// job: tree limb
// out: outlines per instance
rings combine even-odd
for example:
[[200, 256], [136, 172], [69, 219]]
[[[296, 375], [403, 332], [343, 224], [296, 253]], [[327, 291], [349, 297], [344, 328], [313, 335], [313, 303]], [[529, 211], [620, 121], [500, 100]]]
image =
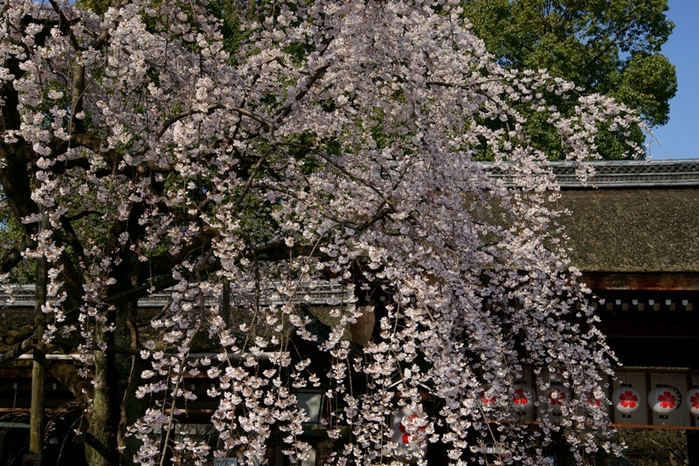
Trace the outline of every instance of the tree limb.
[[14, 267], [22, 261], [22, 257], [20, 248], [24, 249], [21, 243], [24, 242], [20, 242], [10, 249], [5, 254], [0, 261], [0, 270], [2, 273], [6, 273], [13, 269]]
[[70, 391], [82, 406], [86, 406], [89, 399], [92, 388], [90, 380], [84, 378], [80, 375], [79, 370], [76, 366], [70, 363], [59, 362], [51, 365], [50, 371], [51, 375]]

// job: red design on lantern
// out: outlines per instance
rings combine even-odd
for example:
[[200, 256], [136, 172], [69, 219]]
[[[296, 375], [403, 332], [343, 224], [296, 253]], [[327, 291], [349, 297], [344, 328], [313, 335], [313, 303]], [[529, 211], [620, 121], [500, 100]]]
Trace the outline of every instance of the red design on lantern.
[[648, 396], [648, 403], [652, 410], [659, 415], [664, 416], [668, 415], [678, 409], [682, 402], [682, 397], [679, 391], [674, 387], [667, 385], [661, 385], [651, 391]]
[[629, 389], [618, 395], [618, 398], [622, 407], [626, 408], [630, 408], [632, 409], [637, 407], [638, 400], [638, 396], [631, 391]]
[[525, 391], [526, 390], [522, 387], [518, 387], [517, 389], [516, 387], [513, 397], [513, 401], [515, 405], [521, 405], [523, 406], [528, 404], [529, 402], [529, 396], [528, 398], [529, 393]]
[[495, 402], [496, 401], [496, 397], [493, 397], [489, 398], [484, 394], [486, 393], [482, 391], [481, 390], [480, 395], [482, 402], [486, 404]]
[[553, 406], [557, 405], [562, 406], [564, 401], [567, 397], [566, 393], [560, 389], [555, 388], [549, 392], [549, 400], [551, 405]]
[[616, 389], [612, 395], [612, 399], [614, 404], [614, 408], [624, 416], [630, 415], [637, 411], [640, 407], [641, 394], [635, 389], [629, 385], [623, 386]]
[[666, 391], [656, 397], [659, 401], [662, 408], [667, 409], [673, 409], [677, 400], [676, 396], [674, 396], [670, 391]]
[[685, 398], [690, 401], [687, 404], [687, 408], [690, 413], [695, 416], [699, 416], [699, 387], [694, 387], [687, 391]]
[[595, 397], [592, 391], [591, 391], [587, 393], [586, 402], [586, 403], [591, 405], [593, 404], [598, 407], [601, 406], [601, 401], [595, 398]]
[[[420, 417], [414, 413], [406, 417], [400, 422], [398, 427], [400, 432], [403, 434], [401, 437], [402, 442], [407, 445], [410, 443], [411, 435], [407, 431], [404, 421], [407, 419], [407, 422], [413, 422]], [[423, 425], [418, 425], [418, 430], [423, 431], [427, 428]]]
[[526, 384], [517, 382], [512, 388], [511, 397], [512, 405], [520, 415], [530, 411], [533, 408], [535, 399], [534, 390]]
[[556, 383], [551, 386], [547, 393], [548, 401], [549, 405], [552, 409], [552, 413], [557, 416], [561, 415], [563, 410], [563, 406], [566, 405], [571, 395], [570, 390], [560, 383]]

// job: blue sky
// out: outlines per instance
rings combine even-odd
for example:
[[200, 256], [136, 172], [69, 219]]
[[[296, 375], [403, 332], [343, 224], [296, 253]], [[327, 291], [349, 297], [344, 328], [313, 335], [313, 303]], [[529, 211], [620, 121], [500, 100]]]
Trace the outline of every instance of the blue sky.
[[652, 143], [650, 150], [653, 160], [662, 160], [688, 158], [699, 158], [699, 0], [669, 0], [669, 11], [667, 15], [675, 24], [675, 29], [667, 42], [663, 45], [663, 52], [676, 67], [678, 83], [678, 90], [675, 98], [671, 100], [670, 120], [667, 125], [654, 129], [655, 138], [662, 144]]

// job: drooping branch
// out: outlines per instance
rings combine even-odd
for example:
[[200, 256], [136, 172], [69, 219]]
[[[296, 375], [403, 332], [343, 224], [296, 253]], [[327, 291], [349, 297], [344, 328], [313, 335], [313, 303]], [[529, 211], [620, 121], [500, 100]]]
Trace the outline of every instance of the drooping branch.
[[83, 129], [83, 120], [77, 116], [82, 113], [83, 109], [84, 96], [86, 91], [85, 66], [77, 60], [73, 67], [73, 77], [71, 103], [71, 111], [69, 127], [70, 134], [75, 133], [73, 132], [81, 133]]
[[171, 273], [172, 267], [178, 264], [198, 251], [207, 251], [210, 249], [212, 240], [217, 236], [218, 232], [212, 229], [207, 228], [202, 230], [200, 234], [192, 239], [189, 243], [183, 246], [177, 254], [163, 254], [150, 258], [149, 262], [150, 266], [148, 270], [144, 270], [139, 279], [142, 283], [155, 277]]
[[[362, 232], [378, 221], [384, 218], [395, 211], [386, 207], [386, 202], [382, 200], [376, 208], [376, 212], [368, 218], [364, 219], [360, 222], [356, 219], [344, 219], [334, 214], [321, 206], [316, 205], [310, 206], [318, 210], [320, 215], [327, 219], [332, 221], [340, 225], [351, 228], [356, 232]], [[276, 191], [295, 199], [297, 201], [308, 205], [306, 199], [302, 199], [292, 191], [281, 187], [265, 183], [254, 183], [253, 188], [269, 191]]]
[[267, 158], [274, 150], [275, 146], [273, 145], [262, 155], [255, 166], [253, 170], [250, 174], [246, 183], [238, 197], [237, 201], [234, 205], [233, 212], [234, 216], [237, 213], [251, 186], [255, 177], [257, 176], [261, 169]]
[[72, 216], [67, 216], [63, 217], [66, 221], [72, 222], [88, 216], [91, 215], [101, 215], [101, 213], [97, 211], [87, 210], [86, 210]]
[[63, 228], [64, 234], [60, 235], [63, 240], [72, 248], [74, 253], [81, 259], [85, 259], [84, 253], [84, 249], [72, 225], [71, 220], [67, 217], [61, 217], [61, 224]]
[[[277, 113], [277, 121], [280, 121], [291, 113], [293, 106], [293, 104], [302, 100], [312, 87], [323, 75], [326, 72], [330, 65], [326, 65], [318, 68], [310, 77], [304, 85], [301, 91], [295, 97], [294, 101], [281, 108]], [[327, 46], [326, 48], [323, 50], [327, 50]]]
[[290, 257], [308, 256], [313, 254], [316, 257], [327, 258], [327, 255], [320, 253], [311, 245], [296, 245], [292, 247], [288, 247], [284, 241], [278, 240], [254, 248], [254, 252], [260, 260], [269, 261], [276, 261], [288, 259]]
[[[276, 116], [276, 120], [280, 121], [291, 113], [294, 103], [301, 101], [314, 85], [325, 73], [330, 68], [330, 64], [321, 66], [311, 74], [307, 81], [303, 83], [300, 92], [297, 93], [293, 101], [278, 110]], [[324, 41], [323, 47], [319, 52], [319, 57], [323, 57], [327, 52], [331, 43], [335, 38], [331, 36]]]
[[391, 208], [394, 213], [399, 211], [383, 191], [379, 189], [376, 185], [365, 178], [361, 177], [350, 172], [344, 167], [339, 164], [329, 155], [311, 148], [307, 148], [310, 150], [316, 155], [322, 158], [330, 165], [347, 177], [352, 180], [371, 189], [375, 193]]
[[152, 321], [162, 318], [166, 313], [169, 309], [172, 303], [172, 298], [170, 297], [163, 307], [159, 310], [157, 314], [141, 320], [136, 321], [135, 324], [138, 327], [142, 327], [149, 326]]

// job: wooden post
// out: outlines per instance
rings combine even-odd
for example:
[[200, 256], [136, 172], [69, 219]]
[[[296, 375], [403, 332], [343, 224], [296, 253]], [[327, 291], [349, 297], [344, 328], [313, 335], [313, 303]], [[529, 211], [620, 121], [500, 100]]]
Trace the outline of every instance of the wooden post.
[[[43, 465], [44, 435], [44, 395], [45, 363], [45, 344], [38, 344], [33, 351], [32, 380], [30, 414], [30, 435], [29, 454], [38, 456], [38, 466]], [[41, 255], [37, 260], [36, 289], [34, 316], [34, 336], [40, 341], [43, 337], [45, 318], [42, 308], [46, 301], [47, 289], [47, 262], [45, 256]], [[48, 216], [42, 211], [43, 216], [41, 225], [39, 229], [39, 234], [48, 229]]]
[[44, 445], [44, 437], [43, 433], [44, 425], [44, 368], [45, 362], [44, 345], [38, 345], [34, 350], [33, 356], [31, 397], [30, 414], [30, 440], [29, 449], [30, 453], [42, 456]]

